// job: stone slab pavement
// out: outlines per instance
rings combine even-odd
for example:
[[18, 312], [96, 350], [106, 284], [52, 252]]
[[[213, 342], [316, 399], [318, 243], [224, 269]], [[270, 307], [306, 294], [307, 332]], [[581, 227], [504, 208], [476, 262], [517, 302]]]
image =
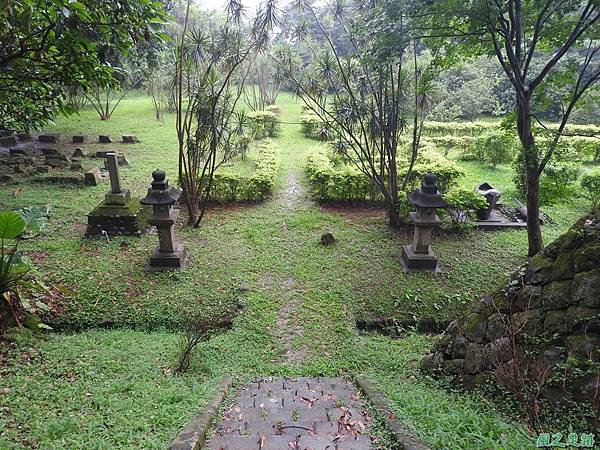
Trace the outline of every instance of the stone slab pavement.
[[233, 405], [227, 409], [216, 424], [214, 433], [205, 446], [204, 450], [370, 450], [372, 441], [369, 429], [372, 419], [366, 410], [359, 390], [352, 384], [342, 378], [321, 377], [311, 378], [262, 378], [239, 388]]

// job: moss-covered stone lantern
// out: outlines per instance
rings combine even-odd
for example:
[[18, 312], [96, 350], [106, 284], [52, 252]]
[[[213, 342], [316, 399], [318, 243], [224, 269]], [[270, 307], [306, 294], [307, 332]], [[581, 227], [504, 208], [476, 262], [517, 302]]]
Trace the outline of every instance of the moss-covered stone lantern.
[[179, 214], [179, 210], [173, 207], [180, 197], [182, 193], [179, 189], [169, 186], [165, 172], [157, 169], [152, 173], [153, 181], [146, 197], [141, 200], [142, 205], [151, 205], [153, 209], [153, 214], [147, 222], [151, 225], [156, 226], [159, 240], [159, 245], [151, 256], [149, 264], [149, 269], [158, 271], [165, 270], [174, 270], [183, 268], [185, 264], [186, 251], [185, 246], [177, 241], [175, 235], [174, 225]]
[[431, 248], [431, 237], [433, 229], [441, 226], [441, 221], [436, 213], [436, 208], [446, 208], [450, 205], [442, 198], [438, 188], [436, 175], [431, 173], [424, 176], [421, 187], [408, 194], [408, 198], [411, 204], [416, 205], [416, 212], [411, 212], [410, 217], [415, 225], [414, 237], [412, 245], [405, 245], [402, 249], [401, 262], [407, 272], [416, 271], [430, 271], [439, 272], [438, 260]]

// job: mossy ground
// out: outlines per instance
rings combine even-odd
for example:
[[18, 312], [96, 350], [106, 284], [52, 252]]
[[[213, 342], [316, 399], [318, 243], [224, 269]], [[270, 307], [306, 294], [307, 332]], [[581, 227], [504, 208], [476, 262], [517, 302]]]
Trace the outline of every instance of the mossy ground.
[[[316, 143], [304, 138], [297, 122], [301, 106], [283, 94], [279, 102], [285, 123], [277, 142], [282, 149], [278, 185], [272, 198], [261, 204], [211, 208], [200, 230], [179, 224], [177, 232], [191, 256], [186, 271], [174, 273], [148, 273], [143, 269], [157, 241], [153, 233], [137, 238], [83, 239], [87, 214], [99, 203], [108, 187], [64, 187], [27, 183], [0, 187], [1, 209], [32, 205], [52, 205], [51, 221], [42, 235], [23, 244], [48, 284], [59, 287], [50, 300], [54, 312], [49, 320], [56, 331], [37, 341], [22, 337], [4, 354], [0, 374], [0, 448], [164, 448], [186, 421], [206, 403], [219, 376], [232, 375], [238, 382], [265, 375], [349, 375], [366, 372], [390, 396], [395, 412], [434, 448], [488, 449], [521, 449], [533, 446], [533, 438], [484, 399], [457, 393], [419, 374], [418, 363], [434, 342], [432, 337], [410, 333], [397, 340], [356, 331], [355, 320], [428, 318], [449, 319], [461, 314], [465, 305], [503, 282], [507, 274], [525, 260], [527, 238], [523, 231], [436, 235], [434, 245], [445, 269], [442, 275], [421, 274], [405, 275], [398, 261], [401, 245], [410, 241], [412, 230], [391, 231], [381, 210], [320, 207], [309, 200], [303, 170], [307, 150]], [[153, 119], [150, 100], [138, 95], [123, 102], [110, 121], [101, 122], [92, 110], [86, 109], [77, 117], [59, 120], [51, 130], [69, 134], [136, 134], [142, 143], [130, 145], [114, 144], [110, 147], [126, 154], [133, 166], [121, 170], [123, 183], [137, 197], [144, 196], [155, 168], [165, 169], [173, 184], [176, 180], [177, 160], [173, 115], [160, 122]], [[185, 313], [200, 312], [212, 318], [237, 313], [233, 328], [203, 345], [189, 374], [175, 377], [169, 370], [176, 358], [177, 333]], [[566, 230], [586, 206], [580, 200], [546, 210], [555, 221], [543, 228], [547, 241]], [[488, 180], [501, 190], [511, 188], [511, 167], [491, 168], [470, 162], [466, 166], [469, 184]], [[338, 241], [330, 247], [318, 245], [323, 231], [332, 232]], [[108, 146], [88, 143], [84, 148], [91, 153]]]

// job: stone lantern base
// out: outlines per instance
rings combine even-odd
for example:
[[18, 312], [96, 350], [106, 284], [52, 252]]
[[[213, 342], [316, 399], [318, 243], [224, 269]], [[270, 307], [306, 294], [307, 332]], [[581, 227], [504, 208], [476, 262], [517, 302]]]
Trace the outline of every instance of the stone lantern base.
[[163, 271], [176, 270], [185, 268], [187, 253], [185, 246], [182, 244], [176, 243], [174, 252], [163, 252], [157, 247], [151, 256], [146, 270], [153, 271]]
[[411, 245], [404, 245], [402, 248], [402, 254], [400, 258], [400, 262], [404, 268], [406, 272], [432, 272], [441, 273], [442, 271], [438, 263], [438, 259], [430, 247], [427, 254], [419, 254], [415, 253]]

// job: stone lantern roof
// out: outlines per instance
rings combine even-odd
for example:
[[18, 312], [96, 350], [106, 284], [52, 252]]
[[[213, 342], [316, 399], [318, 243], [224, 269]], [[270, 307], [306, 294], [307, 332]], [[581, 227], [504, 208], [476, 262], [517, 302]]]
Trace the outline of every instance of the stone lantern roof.
[[449, 206], [440, 193], [437, 183], [437, 175], [430, 173], [425, 175], [421, 186], [422, 187], [408, 194], [408, 198], [411, 204], [413, 204], [418, 207], [429, 208], [446, 208]]
[[145, 205], [171, 205], [178, 201], [182, 194], [182, 190], [172, 187], [170, 187], [166, 178], [166, 172], [157, 169], [152, 174], [153, 179], [152, 186], [148, 191], [148, 195], [139, 202]]

